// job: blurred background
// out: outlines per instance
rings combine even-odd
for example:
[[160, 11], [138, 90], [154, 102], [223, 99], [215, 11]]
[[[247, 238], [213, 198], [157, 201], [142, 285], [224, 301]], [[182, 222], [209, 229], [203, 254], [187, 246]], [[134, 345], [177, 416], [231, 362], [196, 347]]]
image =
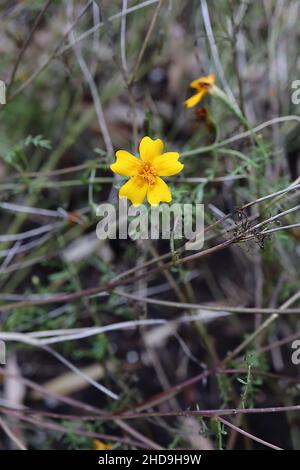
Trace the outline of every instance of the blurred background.
[[[299, 244], [300, 132], [299, 103], [291, 98], [300, 77], [299, 35], [300, 7], [298, 0], [186, 0], [0, 1], [0, 79], [6, 84], [6, 104], [0, 104], [0, 338], [6, 345], [6, 363], [0, 368], [0, 449], [59, 449], [257, 449], [275, 446], [287, 449], [300, 449], [299, 404], [299, 365], [292, 360], [293, 342], [300, 338]], [[182, 240], [98, 240], [96, 207], [103, 202], [118, 203], [118, 190], [125, 179], [116, 177], [109, 169], [119, 148], [136, 154], [138, 141], [145, 135], [164, 140], [166, 149], [181, 152], [184, 171], [169, 181], [175, 203], [205, 203], [205, 246], [212, 251], [205, 256], [198, 252], [184, 252]], [[194, 93], [189, 82], [208, 73], [216, 74], [216, 85], [225, 93], [226, 101], [208, 93], [196, 108], [186, 109], [182, 102]], [[261, 412], [220, 417], [226, 408], [257, 409]], [[267, 413], [262, 409], [277, 406], [282, 407], [279, 413]], [[200, 410], [218, 410], [205, 418]]]

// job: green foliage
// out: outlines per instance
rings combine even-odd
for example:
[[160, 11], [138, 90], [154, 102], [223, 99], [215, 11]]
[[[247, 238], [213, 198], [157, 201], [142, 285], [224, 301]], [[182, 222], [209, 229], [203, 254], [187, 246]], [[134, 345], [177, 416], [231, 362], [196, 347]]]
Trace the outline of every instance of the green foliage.
[[21, 141], [10, 151], [4, 155], [4, 161], [18, 171], [22, 172], [28, 169], [28, 154], [24, 151], [32, 146], [35, 148], [47, 149], [47, 150], [51, 149], [51, 145], [50, 140], [44, 139], [42, 135], [38, 135], [34, 137], [30, 135], [25, 139]]
[[251, 350], [248, 351], [244, 360], [244, 364], [247, 369], [247, 373], [246, 378], [237, 377], [237, 381], [242, 385], [241, 392], [241, 406], [244, 408], [249, 407], [253, 407], [257, 399], [257, 395], [258, 395], [264, 383], [264, 379], [262, 376], [256, 375], [251, 372], [254, 367], [256, 371], [265, 371], [267, 367], [266, 363], [266, 359], [264, 355], [260, 355], [255, 351]]
[[108, 353], [108, 348], [109, 344], [107, 336], [103, 334], [94, 336], [85, 340], [85, 344], [82, 344], [82, 348], [74, 348], [72, 342], [61, 344], [61, 350], [68, 356], [72, 359], [76, 361], [84, 359], [92, 359], [98, 362], [100, 362], [104, 360]]
[[232, 401], [233, 397], [233, 384], [232, 377], [225, 374], [217, 374], [216, 376], [217, 378], [220, 396], [220, 397], [222, 401], [222, 407], [226, 408]]
[[215, 436], [216, 441], [218, 450], [223, 450], [223, 445], [224, 447], [223, 440], [223, 436], [227, 436], [227, 432], [224, 427], [223, 423], [220, 422], [217, 418], [213, 417], [210, 420], [210, 425], [211, 429]]
[[71, 429], [83, 429], [86, 431], [94, 432], [95, 426], [91, 423], [87, 423], [83, 424], [80, 420], [77, 421], [62, 421], [61, 424], [63, 427], [70, 429], [70, 432], [62, 434], [62, 441], [66, 446], [68, 450], [94, 450], [94, 439], [84, 436], [73, 433]]

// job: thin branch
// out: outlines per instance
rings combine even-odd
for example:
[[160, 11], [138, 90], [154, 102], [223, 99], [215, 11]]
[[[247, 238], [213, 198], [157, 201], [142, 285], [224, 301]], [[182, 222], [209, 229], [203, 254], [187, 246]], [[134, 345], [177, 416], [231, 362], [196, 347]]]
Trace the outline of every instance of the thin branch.
[[127, 10], [127, 0], [122, 0], [122, 11], [121, 24], [120, 39], [121, 59], [122, 66], [125, 77], [125, 79], [128, 75], [128, 70], [126, 56], [126, 14], [125, 14]]
[[53, 423], [50, 421], [46, 421], [39, 419], [31, 418], [24, 415], [22, 411], [15, 411], [8, 408], [3, 408], [1, 413], [6, 413], [11, 415], [20, 420], [33, 425], [35, 429], [43, 428], [46, 429], [66, 434], [72, 433], [78, 435], [96, 438], [106, 441], [117, 442], [123, 443], [129, 445], [136, 447], [145, 447], [139, 442], [133, 441], [130, 439], [122, 437], [89, 431], [84, 430], [79, 428], [73, 428], [71, 429], [55, 423]]
[[58, 223], [54, 224], [50, 224], [46, 225], [21, 233], [14, 234], [8, 235], [0, 235], [0, 243], [15, 241], [25, 240], [25, 239], [37, 236], [46, 233], [50, 232], [56, 229], [57, 228], [61, 227], [61, 223]]
[[72, 30], [74, 29], [78, 22], [86, 12], [91, 5], [93, 0], [89, 0], [86, 5], [79, 14], [75, 21], [59, 41], [52, 51], [39, 68], [37, 68], [29, 78], [10, 96], [10, 101], [14, 98], [32, 83], [57, 55], [60, 48]]
[[218, 306], [202, 304], [198, 304], [179, 302], [163, 300], [141, 297], [116, 290], [115, 289], [114, 293], [121, 296], [134, 300], [138, 302], [144, 302], [150, 304], [159, 305], [172, 308], [204, 310], [213, 311], [222, 311], [220, 312], [228, 311], [233, 313], [250, 314], [271, 314], [269, 313], [278, 314], [300, 314], [300, 308], [289, 309], [273, 308], [251, 308], [228, 306]]
[[217, 71], [223, 86], [227, 94], [230, 99], [235, 105], [238, 110], [238, 105], [234, 96], [227, 82], [222, 66], [219, 56], [218, 50], [214, 36], [209, 14], [209, 12], [206, 0], [200, 0], [200, 5], [204, 24], [213, 59]]
[[[96, 30], [104, 25], [103, 21], [99, 23], [81, 35], [77, 37], [74, 41], [65, 46], [63, 44], [70, 33], [74, 29], [78, 22], [89, 8], [93, 2], [90, 0], [80, 13], [74, 22], [69, 29], [63, 36], [55, 47], [39, 68], [14, 92], [10, 98], [11, 100], [15, 97], [31, 84], [49, 64], [53, 59], [59, 56], [71, 48], [76, 44], [95, 32]], [[127, 9], [126, 14], [127, 15], [152, 4], [157, 3], [158, 0], [147, 0], [147, 1], [129, 8]], [[108, 21], [112, 21], [121, 17], [122, 17], [122, 12], [114, 15], [109, 18], [108, 17]]]
[[[101, 409], [91, 405], [69, 397], [61, 395], [50, 390], [28, 379], [18, 375], [13, 374], [9, 372], [4, 368], [0, 368], [0, 375], [9, 378], [19, 381], [23, 384], [32, 389], [39, 392], [43, 396], [53, 398], [59, 402], [63, 403], [72, 407], [82, 410], [86, 412], [95, 414], [97, 415], [103, 413]], [[119, 427], [129, 434], [133, 436], [141, 442], [150, 448], [159, 450], [162, 448], [153, 441], [134, 429], [126, 423], [119, 419], [116, 419], [115, 422]]]
[[245, 436], [270, 448], [274, 450], [283, 450], [283, 449], [264, 440], [257, 437], [250, 433], [245, 431], [226, 420], [220, 417], [219, 416], [218, 421], [219, 421], [237, 432]]
[[[113, 15], [106, 20], [108, 21], [113, 21], [136, 11], [152, 5], [158, 2], [160, 0], [147, 0], [145, 1], [129, 8], [124, 12], [120, 12]], [[61, 48], [58, 53], [59, 56], [71, 48], [76, 44], [92, 34], [99, 28], [103, 27], [104, 26], [104, 22], [103, 22], [98, 23], [98, 24], [86, 31], [75, 39], [74, 41]]]
[[201, 153], [206, 153], [208, 152], [245, 138], [250, 137], [253, 133], [257, 133], [266, 128], [275, 124], [284, 122], [295, 121], [300, 122], [300, 117], [296, 115], [287, 115], [285, 116], [277, 117], [270, 120], [266, 121], [252, 129], [233, 136], [226, 139], [220, 142], [217, 142], [211, 145], [205, 147], [201, 147], [193, 150], [187, 151], [181, 153], [181, 157], [191, 156], [193, 155], [197, 155]]
[[[59, 353], [48, 346], [42, 344], [36, 339], [28, 336], [21, 333], [15, 333], [15, 337], [14, 337], [13, 341], [17, 341], [37, 347], [40, 347], [49, 353], [71, 370], [78, 375], [85, 381], [94, 387], [102, 393], [106, 395], [115, 400], [118, 400], [119, 396], [114, 393], [102, 385], [100, 384], [83, 372]], [[0, 331], [0, 335], [2, 334]]]
[[136, 75], [140, 66], [145, 53], [146, 49], [154, 28], [157, 19], [161, 8], [162, 6], [163, 0], [159, 0], [159, 1], [158, 5], [157, 5], [153, 15], [147, 32], [143, 43], [141, 48], [137, 59], [133, 69], [132, 75], [129, 81], [128, 86], [129, 86], [135, 81]]
[[15, 63], [12, 71], [7, 90], [7, 94], [14, 81], [15, 77], [15, 76], [21, 61], [26, 50], [30, 43], [39, 24], [46, 12], [52, 2], [52, 0], [47, 0], [47, 1], [44, 6], [40, 12], [37, 16], [32, 27], [32, 28], [23, 44], [23, 45], [19, 52]]
[[13, 441], [20, 450], [27, 450], [27, 449], [24, 445], [19, 439], [11, 430], [5, 421], [0, 417], [0, 425], [9, 438]]
[[[107, 151], [110, 159], [112, 158], [114, 151], [112, 142], [105, 119], [101, 101], [98, 92], [95, 82], [91, 73], [82, 54], [80, 47], [74, 45], [73, 47], [78, 63], [85, 78], [88, 84], [93, 100], [98, 121], [99, 127], [102, 134]], [[72, 30], [70, 34], [71, 39], [75, 38], [74, 32]]]

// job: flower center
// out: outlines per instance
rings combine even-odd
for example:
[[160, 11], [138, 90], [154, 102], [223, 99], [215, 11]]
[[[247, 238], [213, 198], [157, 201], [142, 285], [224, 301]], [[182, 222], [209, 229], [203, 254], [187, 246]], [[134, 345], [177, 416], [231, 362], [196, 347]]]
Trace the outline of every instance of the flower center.
[[200, 91], [204, 90], [207, 91], [211, 88], [211, 84], [209, 83], [203, 82], [198, 85], [198, 90]]
[[147, 162], [142, 162], [140, 165], [140, 167], [138, 172], [139, 176], [143, 177], [148, 183], [148, 184], [153, 185], [155, 182], [157, 174], [151, 163]]

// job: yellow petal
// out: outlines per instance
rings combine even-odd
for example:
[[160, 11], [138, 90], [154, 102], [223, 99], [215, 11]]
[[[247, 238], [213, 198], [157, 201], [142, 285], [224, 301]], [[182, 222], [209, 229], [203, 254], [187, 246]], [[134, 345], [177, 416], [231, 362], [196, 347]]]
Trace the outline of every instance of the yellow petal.
[[158, 139], [154, 140], [147, 136], [146, 136], [142, 138], [142, 139], [139, 146], [139, 150], [140, 156], [143, 161], [150, 161], [157, 156], [158, 156], [162, 153], [164, 145], [161, 139]]
[[139, 165], [140, 164], [140, 160], [128, 152], [124, 150], [120, 150], [116, 152], [116, 162], [110, 166], [110, 169], [114, 172], [120, 175], [125, 176], [133, 176], [137, 174]]
[[112, 446], [111, 444], [107, 444], [97, 439], [94, 442], [94, 446], [95, 450], [109, 450], [113, 447]]
[[207, 92], [206, 90], [201, 90], [200, 92], [194, 95], [185, 101], [184, 102], [185, 107], [190, 108], [194, 106], [200, 102], [203, 97], [204, 97]]
[[209, 75], [201, 77], [195, 80], [194, 80], [190, 83], [190, 87], [197, 89], [201, 89], [202, 84], [203, 85], [207, 87], [207, 86], [211, 86], [214, 85], [215, 81], [215, 75], [213, 74], [209, 74]]
[[146, 181], [140, 176], [134, 176], [120, 188], [119, 193], [119, 198], [126, 198], [130, 200], [134, 206], [140, 205], [143, 201], [147, 193], [148, 185]]
[[152, 205], [156, 206], [157, 205], [161, 202], [171, 202], [172, 198], [171, 192], [167, 184], [159, 177], [157, 177], [155, 182], [153, 185], [149, 185], [147, 196], [148, 202]]
[[152, 164], [156, 171], [159, 176], [170, 176], [174, 175], [178, 173], [183, 169], [184, 165], [180, 162], [178, 160], [180, 156], [178, 152], [167, 152], [155, 158], [152, 162]]

